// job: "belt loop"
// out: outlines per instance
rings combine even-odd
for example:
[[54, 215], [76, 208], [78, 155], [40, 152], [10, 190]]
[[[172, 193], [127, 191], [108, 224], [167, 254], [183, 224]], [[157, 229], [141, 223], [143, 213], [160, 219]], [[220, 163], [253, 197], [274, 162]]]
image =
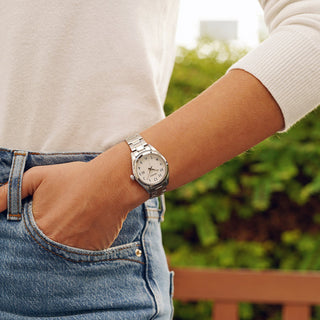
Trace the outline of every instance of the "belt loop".
[[159, 222], [164, 221], [164, 214], [166, 210], [165, 196], [166, 195], [162, 194], [158, 197], [158, 202], [159, 202], [158, 206], [159, 212]]
[[24, 151], [14, 151], [13, 159], [9, 177], [8, 186], [7, 210], [7, 220], [21, 220], [22, 206], [21, 197], [21, 193], [22, 177], [24, 172], [26, 160], [28, 153]]

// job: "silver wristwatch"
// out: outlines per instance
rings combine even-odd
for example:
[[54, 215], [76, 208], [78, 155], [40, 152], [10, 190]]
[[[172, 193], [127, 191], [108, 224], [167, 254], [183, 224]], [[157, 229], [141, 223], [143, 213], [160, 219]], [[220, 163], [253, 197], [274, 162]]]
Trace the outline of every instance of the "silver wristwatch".
[[168, 164], [164, 156], [159, 153], [154, 147], [149, 144], [143, 139], [141, 135], [136, 134], [126, 139], [126, 141], [131, 149], [132, 169], [133, 174], [129, 177], [133, 180], [137, 181], [149, 194], [151, 198], [157, 197], [164, 193], [168, 184], [169, 180], [169, 175]]

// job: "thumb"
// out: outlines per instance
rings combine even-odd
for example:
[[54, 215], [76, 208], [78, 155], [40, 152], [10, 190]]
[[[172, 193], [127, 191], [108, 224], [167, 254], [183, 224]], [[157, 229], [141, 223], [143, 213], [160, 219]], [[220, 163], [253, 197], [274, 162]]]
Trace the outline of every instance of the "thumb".
[[[39, 168], [34, 167], [25, 172], [22, 179], [21, 193], [21, 197], [22, 199], [33, 194], [37, 188], [40, 184], [42, 180], [41, 170], [35, 170]], [[7, 209], [8, 186], [8, 183], [7, 183], [0, 187], [0, 212], [1, 212]]]

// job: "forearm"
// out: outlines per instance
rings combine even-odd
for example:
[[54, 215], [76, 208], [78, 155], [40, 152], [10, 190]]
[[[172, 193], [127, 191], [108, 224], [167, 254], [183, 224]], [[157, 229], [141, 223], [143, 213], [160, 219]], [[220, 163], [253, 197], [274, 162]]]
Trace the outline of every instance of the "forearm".
[[[276, 102], [265, 88], [256, 78], [242, 70], [233, 70], [210, 87], [196, 98], [165, 119], [141, 133], [145, 140], [161, 152], [166, 158], [169, 164], [170, 175], [169, 184], [167, 190], [171, 190], [193, 180], [218, 166], [263, 140], [277, 131], [283, 128], [284, 124], [281, 112]], [[147, 193], [135, 182], [131, 181], [129, 177], [131, 173], [130, 150], [124, 142], [102, 154], [95, 162], [101, 164], [100, 169], [103, 173], [103, 167], [111, 156], [116, 158], [115, 164], [117, 167], [115, 171], [119, 176], [119, 180], [125, 183], [130, 206], [137, 205], [148, 198]]]
[[193, 100], [163, 121], [143, 132], [142, 135], [161, 152], [166, 156], [170, 166], [170, 182], [167, 190], [174, 189], [193, 180], [253, 146], [282, 128], [283, 124], [282, 114], [276, 103], [270, 94], [258, 80], [246, 72], [239, 70], [234, 70], [222, 78]]

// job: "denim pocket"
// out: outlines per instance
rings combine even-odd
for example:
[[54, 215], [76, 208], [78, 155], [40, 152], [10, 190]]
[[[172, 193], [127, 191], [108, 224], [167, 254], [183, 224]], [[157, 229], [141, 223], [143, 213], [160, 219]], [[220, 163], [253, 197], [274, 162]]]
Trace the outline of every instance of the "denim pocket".
[[30, 198], [25, 202], [24, 207], [23, 221], [24, 221], [25, 228], [30, 237], [45, 251], [66, 260], [76, 262], [95, 262], [119, 260], [127, 260], [144, 264], [141, 248], [141, 242], [136, 230], [131, 236], [126, 233], [128, 227], [120, 231], [119, 235], [110, 248], [103, 250], [89, 250], [73, 247], [54, 241], [45, 235], [41, 229], [37, 225], [34, 218], [32, 207], [32, 199]]

